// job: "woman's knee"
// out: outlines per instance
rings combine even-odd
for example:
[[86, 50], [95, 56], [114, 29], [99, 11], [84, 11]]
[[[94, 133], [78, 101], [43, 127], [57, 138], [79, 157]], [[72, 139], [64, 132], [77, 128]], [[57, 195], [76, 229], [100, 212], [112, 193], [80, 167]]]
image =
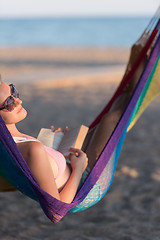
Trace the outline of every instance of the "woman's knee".
[[122, 112], [120, 110], [116, 110], [116, 111], [111, 112], [107, 114], [105, 114], [101, 120], [100, 125], [101, 123], [104, 124], [108, 124], [106, 125], [111, 124], [112, 124], [117, 122], [121, 116]]

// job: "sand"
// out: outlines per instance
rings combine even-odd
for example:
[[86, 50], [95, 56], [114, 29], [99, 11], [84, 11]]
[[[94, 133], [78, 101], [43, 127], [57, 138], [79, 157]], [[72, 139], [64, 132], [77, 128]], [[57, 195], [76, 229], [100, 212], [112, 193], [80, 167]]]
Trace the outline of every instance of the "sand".
[[[8, 193], [0, 193], [0, 240], [29, 240], [27, 239], [44, 240], [100, 240], [104, 239], [109, 240], [138, 240], [143, 239], [148, 240], [152, 239], [156, 240], [160, 239], [160, 229], [159, 225], [160, 217], [160, 185], [159, 148], [160, 142], [159, 138], [160, 126], [159, 122], [160, 116], [159, 103], [160, 105], [160, 98], [157, 98], [149, 107], [142, 116], [132, 131], [128, 133], [120, 156], [115, 176], [111, 186], [105, 197], [96, 205], [83, 212], [72, 214], [67, 214], [58, 224], [54, 224], [48, 220], [37, 203], [18, 192]], [[127, 49], [88, 49], [86, 54], [86, 49], [22, 49], [0, 49], [0, 67], [2, 76], [6, 82], [14, 82], [19, 88], [24, 107], [28, 110], [28, 117], [22, 122], [18, 124], [19, 129], [26, 133], [36, 136], [41, 127], [49, 127], [52, 123], [56, 127], [62, 127], [66, 125], [75, 127], [82, 123], [88, 125], [91, 123], [110, 98], [123, 75], [129, 52]], [[43, 62], [39, 61], [43, 56]]]

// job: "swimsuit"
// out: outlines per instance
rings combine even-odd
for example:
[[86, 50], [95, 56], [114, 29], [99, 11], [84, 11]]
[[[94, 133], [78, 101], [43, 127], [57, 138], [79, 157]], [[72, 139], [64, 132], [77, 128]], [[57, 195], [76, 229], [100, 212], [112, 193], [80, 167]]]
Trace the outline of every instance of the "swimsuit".
[[[58, 169], [58, 173], [55, 179], [56, 180], [62, 176], [66, 168], [66, 164], [71, 162], [69, 161], [71, 160], [65, 158], [61, 153], [51, 148], [44, 145], [44, 147], [46, 151], [55, 161], [57, 165]], [[37, 139], [27, 135], [23, 135], [26, 137], [13, 137], [15, 143], [19, 143], [32, 141], [39, 142]], [[88, 166], [82, 175], [78, 189], [80, 188], [83, 183], [90, 172], [90, 170]]]
[[[63, 155], [59, 152], [55, 150], [44, 145], [45, 150], [55, 161], [57, 165], [58, 169], [58, 173], [55, 179], [56, 179], [56, 180], [62, 176], [66, 168], [66, 160]], [[35, 138], [31, 137], [27, 135], [23, 135], [26, 137], [13, 137], [14, 141], [17, 143], [18, 143], [33, 141], [40, 142]]]

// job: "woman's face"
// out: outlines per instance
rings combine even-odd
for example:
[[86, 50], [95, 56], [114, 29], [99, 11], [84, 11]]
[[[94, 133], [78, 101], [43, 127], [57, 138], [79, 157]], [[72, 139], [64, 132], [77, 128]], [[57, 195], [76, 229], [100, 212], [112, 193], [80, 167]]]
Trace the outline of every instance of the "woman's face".
[[[0, 109], [0, 114], [2, 118], [6, 124], [14, 124], [21, 121], [22, 120], [26, 117], [27, 113], [27, 112], [22, 106], [22, 101], [18, 98], [14, 98], [15, 102], [15, 107], [11, 112], [5, 109], [1, 110]], [[3, 82], [1, 82], [0, 89], [0, 107], [4, 106], [3, 105], [3, 104], [8, 97], [11, 96], [11, 90], [10, 86], [6, 84]]]

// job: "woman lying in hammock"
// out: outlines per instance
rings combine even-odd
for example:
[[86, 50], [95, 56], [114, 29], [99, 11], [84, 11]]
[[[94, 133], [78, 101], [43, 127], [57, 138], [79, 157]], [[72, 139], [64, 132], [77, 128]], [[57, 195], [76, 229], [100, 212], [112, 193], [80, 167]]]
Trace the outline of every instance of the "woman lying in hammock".
[[[86, 168], [88, 163], [88, 159], [86, 155], [83, 151], [74, 148], [70, 149], [71, 153], [69, 157], [71, 163], [66, 165], [66, 161], [62, 154], [52, 149], [47, 148], [43, 146], [40, 142], [35, 139], [24, 134], [18, 131], [15, 124], [22, 120], [27, 116], [27, 112], [22, 106], [22, 102], [19, 97], [19, 94], [16, 88], [13, 84], [8, 85], [1, 81], [0, 92], [0, 113], [8, 129], [13, 137], [15, 137], [15, 142], [17, 139], [22, 140], [17, 142], [17, 145], [24, 158], [33, 174], [43, 190], [44, 190], [54, 197], [58, 199], [67, 203], [71, 203], [77, 191], [82, 175]], [[79, 155], [76, 157], [75, 152]]]
[[26, 118], [27, 112], [23, 107], [22, 102], [19, 97], [19, 94], [16, 88], [13, 84], [8, 85], [3, 82], [0, 85], [0, 114], [17, 145], [22, 155], [37, 181], [43, 190], [47, 192], [54, 197], [66, 203], [72, 203], [78, 188], [84, 180], [88, 174], [88, 173], [94, 164], [97, 158], [107, 141], [122, 113], [134, 88], [135, 83], [134, 79], [129, 86], [124, 91], [113, 105], [109, 113], [105, 115], [99, 124], [91, 131], [89, 133], [84, 144], [83, 149], [85, 153], [81, 150], [72, 148], [70, 150], [71, 153], [69, 157], [70, 163], [66, 163], [66, 160], [61, 153], [42, 145], [39, 141], [34, 138], [20, 132], [17, 128], [15, 124]]

